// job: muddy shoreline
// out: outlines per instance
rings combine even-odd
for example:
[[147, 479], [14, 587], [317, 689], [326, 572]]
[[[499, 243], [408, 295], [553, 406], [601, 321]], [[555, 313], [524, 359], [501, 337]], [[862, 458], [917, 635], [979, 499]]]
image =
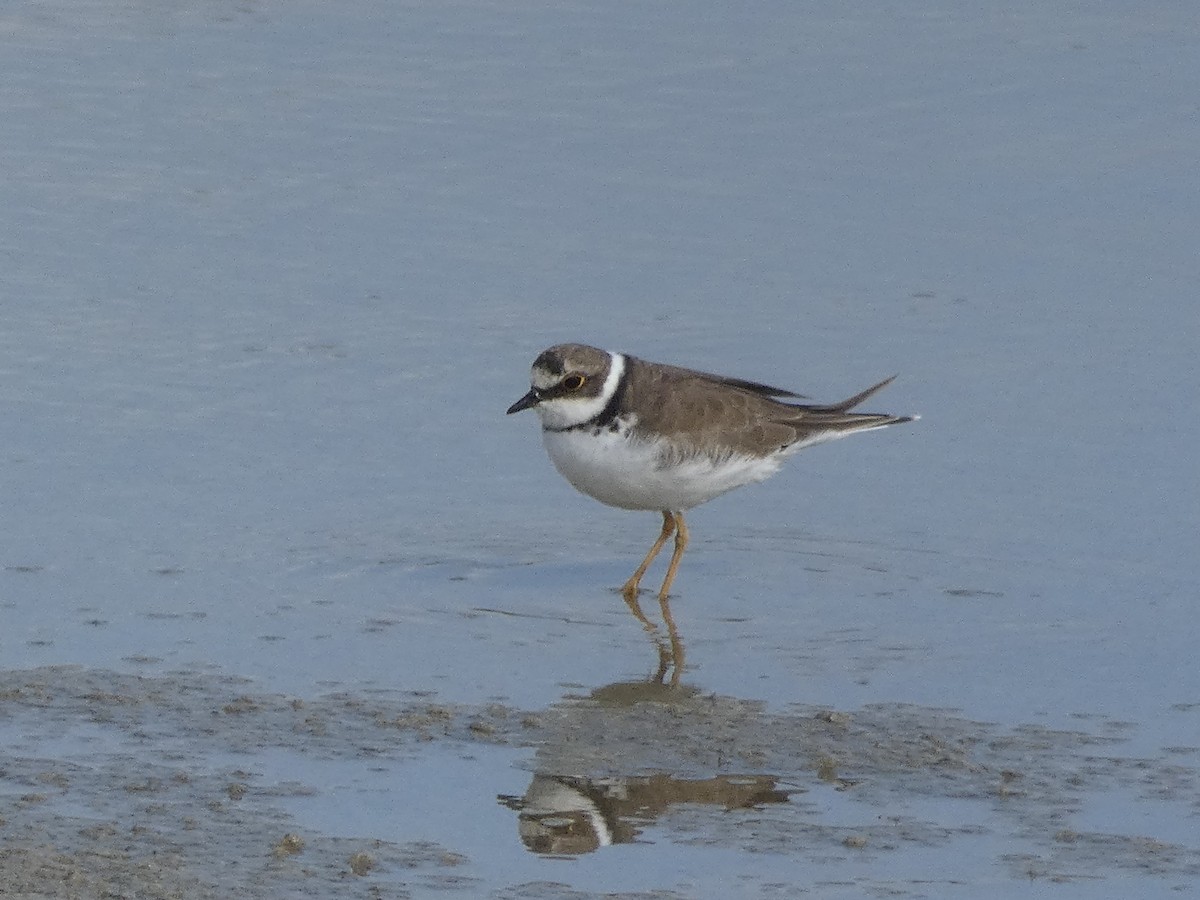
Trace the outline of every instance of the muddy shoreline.
[[[263, 693], [240, 677], [188, 673], [145, 676], [71, 666], [0, 672], [0, 731], [6, 736], [0, 783], [5, 799], [0, 831], [0, 879], [8, 896], [50, 898], [105, 896], [144, 897], [404, 896], [431, 892], [471, 894], [517, 886], [496, 884], [468, 850], [421, 838], [418, 821], [388, 817], [378, 834], [345, 835], [294, 819], [289, 800], [338, 796], [336, 787], [318, 778], [281, 780], [269, 774], [279, 752], [311, 765], [362, 765], [386, 792], [421, 758], [444, 752], [488, 767], [494, 750], [517, 751], [532, 780], [526, 792], [471, 797], [460, 814], [499, 803], [512, 810], [511, 832], [496, 836], [507, 852], [573, 856], [631, 840], [734, 847], [755, 853], [801, 855], [813, 866], [875, 861], [916, 848], [943, 848], [984, 838], [997, 848], [995, 863], [1012, 877], [1068, 881], [1140, 874], [1187, 881], [1200, 875], [1200, 848], [1153, 835], [1091, 832], [1075, 827], [1072, 817], [1097, 795], [1122, 790], [1194, 810], [1200, 807], [1200, 781], [1194, 748], [1171, 748], [1157, 760], [1126, 758], [1120, 752], [1127, 724], [1089, 721], [1089, 731], [1061, 731], [1028, 726], [1006, 729], [939, 710], [889, 704], [845, 712], [811, 707], [770, 714], [758, 702], [645, 683], [618, 684], [563, 699], [544, 710], [519, 710], [499, 703], [469, 707], [400, 692], [340, 693], [310, 699]], [[936, 812], [946, 802], [958, 807], [953, 821]], [[408, 830], [416, 840], [395, 841], [395, 832]]]

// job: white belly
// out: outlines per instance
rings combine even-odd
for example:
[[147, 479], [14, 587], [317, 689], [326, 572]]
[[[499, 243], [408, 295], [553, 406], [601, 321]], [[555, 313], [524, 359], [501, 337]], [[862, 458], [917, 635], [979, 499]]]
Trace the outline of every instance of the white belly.
[[736, 455], [718, 461], [700, 454], [682, 459], [662, 442], [634, 440], [604, 428], [598, 435], [586, 429], [567, 431], [543, 431], [543, 442], [557, 470], [578, 490], [608, 505], [637, 510], [684, 511], [743, 485], [765, 479], [777, 471], [783, 459], [779, 454], [764, 458]]

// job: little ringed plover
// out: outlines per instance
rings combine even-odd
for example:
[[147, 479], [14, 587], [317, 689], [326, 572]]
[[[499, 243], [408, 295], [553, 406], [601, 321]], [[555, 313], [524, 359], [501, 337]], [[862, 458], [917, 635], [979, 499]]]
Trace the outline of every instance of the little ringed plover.
[[891, 382], [895, 375], [839, 403], [820, 405], [794, 402], [803, 396], [764, 384], [651, 362], [581, 344], [560, 344], [543, 351], [532, 364], [531, 389], [506, 411], [509, 415], [532, 407], [540, 416], [544, 446], [556, 468], [578, 490], [612, 507], [662, 512], [662, 531], [621, 592], [634, 605], [641, 577], [674, 532], [676, 545], [658, 598], [664, 603], [689, 539], [683, 512], [731, 490], [772, 476], [789, 456], [803, 448], [859, 432], [911, 421], [917, 417], [849, 411]]

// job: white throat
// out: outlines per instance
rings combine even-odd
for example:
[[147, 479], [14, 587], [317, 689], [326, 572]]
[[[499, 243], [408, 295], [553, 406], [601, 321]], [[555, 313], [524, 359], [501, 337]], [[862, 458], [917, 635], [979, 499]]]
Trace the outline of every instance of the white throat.
[[535, 408], [541, 420], [543, 428], [556, 431], [578, 426], [596, 417], [605, 409], [615, 393], [626, 368], [626, 361], [624, 355], [611, 352], [609, 370], [599, 394], [593, 397], [563, 397], [541, 402]]

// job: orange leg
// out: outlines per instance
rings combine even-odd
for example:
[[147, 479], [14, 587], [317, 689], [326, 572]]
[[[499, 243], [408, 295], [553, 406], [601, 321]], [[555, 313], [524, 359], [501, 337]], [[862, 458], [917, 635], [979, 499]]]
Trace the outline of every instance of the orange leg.
[[[674, 527], [676, 534], [674, 551], [659, 595], [660, 603], [665, 602], [674, 579], [681, 559], [689, 540], [689, 535], [682, 512], [664, 513], [665, 520], [670, 516], [674, 521]], [[660, 544], [670, 534], [665, 523], [663, 534], [660, 538]]]
[[635, 602], [638, 591], [640, 581], [651, 563], [661, 550], [667, 540], [675, 530], [675, 521], [672, 513], [663, 511], [663, 526], [660, 534], [645, 558], [635, 572], [623, 586], [621, 591], [627, 601]]

